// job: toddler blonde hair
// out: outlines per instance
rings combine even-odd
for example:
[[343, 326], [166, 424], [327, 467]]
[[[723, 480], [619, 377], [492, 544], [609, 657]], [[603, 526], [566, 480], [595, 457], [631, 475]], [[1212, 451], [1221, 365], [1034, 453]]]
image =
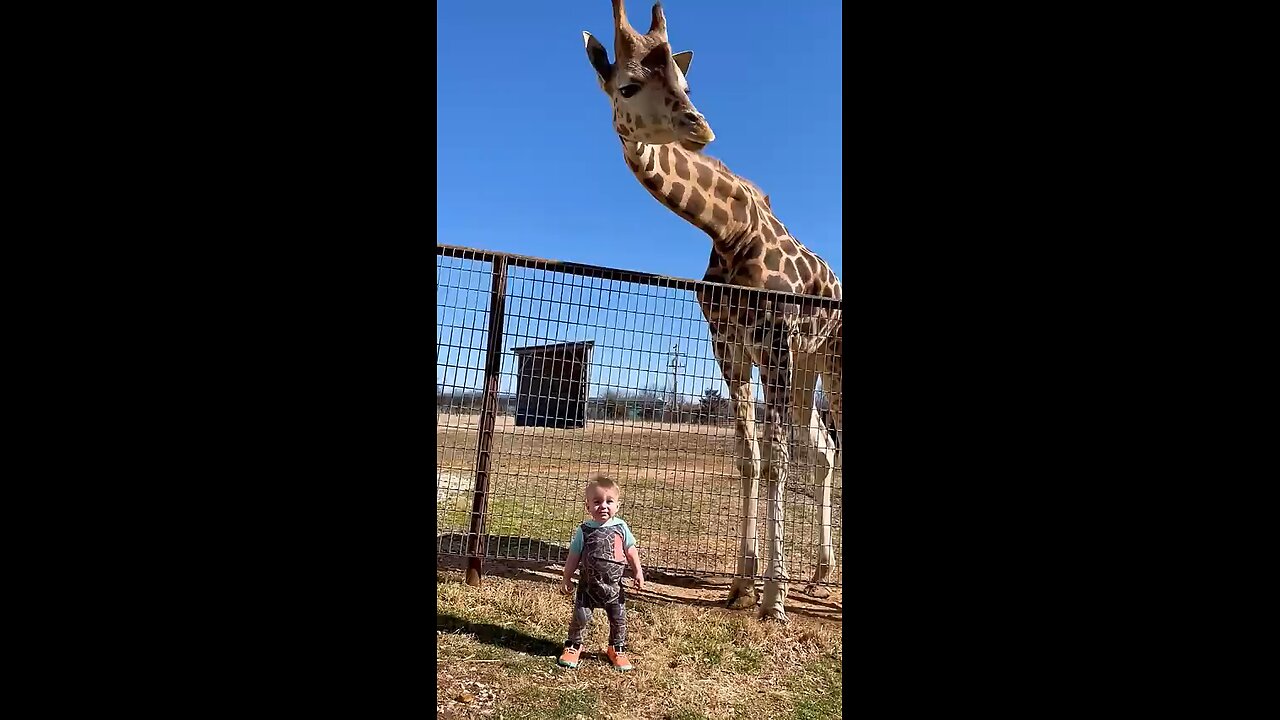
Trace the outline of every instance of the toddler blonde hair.
[[616, 490], [618, 499], [622, 498], [622, 486], [616, 481], [602, 474], [596, 474], [590, 478], [584, 491], [584, 495], [589, 494], [592, 488], [599, 488], [606, 491], [612, 489]]

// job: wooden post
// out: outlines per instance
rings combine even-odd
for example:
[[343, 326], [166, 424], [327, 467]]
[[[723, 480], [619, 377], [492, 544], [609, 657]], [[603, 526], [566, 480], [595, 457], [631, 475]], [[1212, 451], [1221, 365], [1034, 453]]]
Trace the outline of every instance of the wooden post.
[[492, 262], [492, 282], [490, 299], [487, 352], [476, 461], [476, 472], [469, 535], [469, 560], [465, 578], [467, 584], [476, 587], [481, 585], [482, 557], [484, 550], [481, 538], [485, 530], [492, 444], [496, 414], [502, 355], [503, 322], [505, 313], [505, 294], [507, 274], [507, 257], [499, 255]]

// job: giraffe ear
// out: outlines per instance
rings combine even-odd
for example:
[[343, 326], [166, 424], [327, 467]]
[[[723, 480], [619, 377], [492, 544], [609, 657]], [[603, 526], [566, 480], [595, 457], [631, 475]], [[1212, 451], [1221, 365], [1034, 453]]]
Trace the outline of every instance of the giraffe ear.
[[582, 31], [583, 38], [588, 59], [599, 76], [602, 83], [608, 82], [613, 72], [612, 66], [609, 62], [607, 52], [601, 43], [588, 32]]
[[672, 56], [681, 73], [687, 77], [690, 65], [693, 55], [693, 51], [685, 51], [676, 53]]

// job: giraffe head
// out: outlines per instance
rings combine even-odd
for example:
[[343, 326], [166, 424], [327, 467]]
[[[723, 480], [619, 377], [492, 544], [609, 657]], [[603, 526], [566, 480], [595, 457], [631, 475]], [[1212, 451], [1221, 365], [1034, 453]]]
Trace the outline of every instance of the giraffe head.
[[604, 46], [585, 30], [583, 36], [589, 61], [597, 73], [600, 86], [609, 98], [613, 109], [613, 125], [623, 139], [653, 144], [680, 143], [689, 150], [699, 150], [715, 138], [706, 118], [691, 104], [686, 76], [693, 52], [672, 53], [668, 42], [666, 23], [660, 1], [653, 5], [650, 29], [643, 35], [633, 29], [626, 18], [623, 0], [612, 0], [614, 20], [614, 47], [615, 61], [611, 64]]

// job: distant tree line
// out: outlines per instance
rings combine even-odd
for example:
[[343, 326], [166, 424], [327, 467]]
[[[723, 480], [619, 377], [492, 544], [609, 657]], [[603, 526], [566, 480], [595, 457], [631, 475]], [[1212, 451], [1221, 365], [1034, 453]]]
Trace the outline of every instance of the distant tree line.
[[[707, 389], [697, 401], [682, 400], [673, 406], [670, 392], [658, 384], [644, 389], [631, 391], [611, 389], [588, 400], [586, 411], [587, 418], [597, 420], [619, 420], [632, 419], [649, 421], [700, 424], [723, 424], [732, 422], [735, 413], [728, 399], [722, 396], [719, 390]], [[437, 384], [437, 411], [458, 414], [477, 414], [482, 410], [483, 392], [473, 389], [447, 388]], [[498, 393], [497, 413], [501, 415], [515, 415], [516, 399], [512, 393]], [[829, 403], [824, 392], [819, 389], [814, 403], [830, 424]], [[764, 402], [756, 401], [753, 406], [756, 422], [763, 422], [765, 418]]]

